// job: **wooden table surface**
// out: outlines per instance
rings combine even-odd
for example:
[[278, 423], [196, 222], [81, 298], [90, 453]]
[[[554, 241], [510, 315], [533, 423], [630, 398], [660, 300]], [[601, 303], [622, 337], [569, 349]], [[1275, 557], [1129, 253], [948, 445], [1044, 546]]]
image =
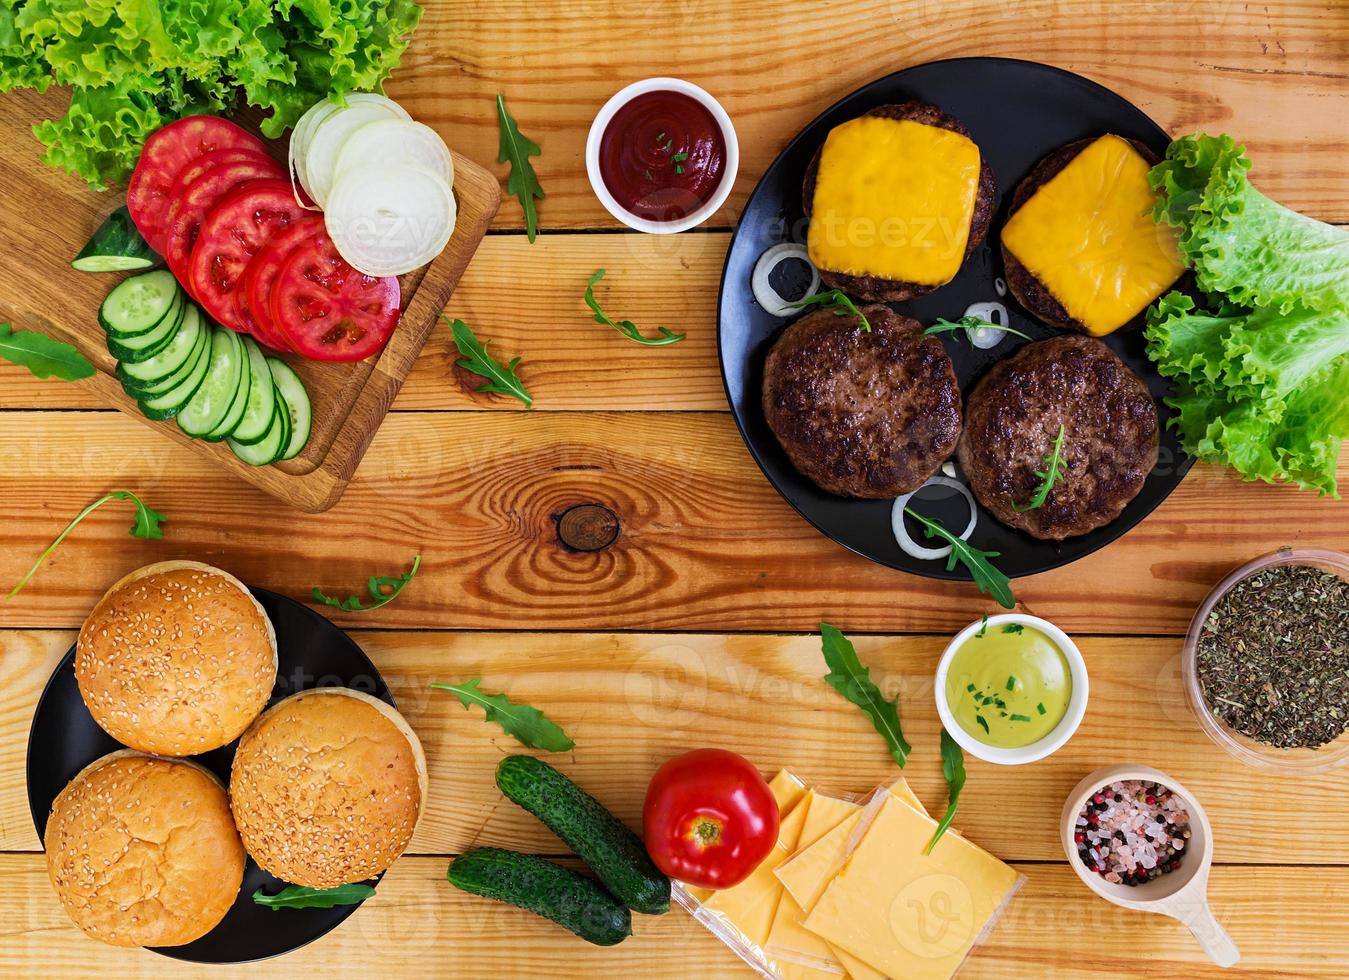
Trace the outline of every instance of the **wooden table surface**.
[[[898, 693], [914, 754], [905, 773], [931, 810], [944, 806], [930, 677], [947, 635], [991, 608], [970, 586], [924, 580], [871, 565], [815, 533], [767, 484], [745, 450], [724, 402], [714, 346], [716, 287], [737, 209], [777, 150], [819, 110], [870, 79], [920, 61], [984, 53], [1045, 61], [1091, 77], [1129, 98], [1170, 132], [1229, 131], [1249, 145], [1258, 186], [1281, 201], [1326, 221], [1349, 223], [1349, 6], [1340, 0], [1282, 0], [1278, 3], [863, 0], [499, 1], [429, 0], [422, 28], [387, 91], [469, 157], [491, 165], [498, 147], [492, 97], [503, 91], [523, 131], [541, 144], [542, 234], [531, 246], [510, 199], [447, 308], [505, 354], [521, 354], [537, 408], [472, 393], [476, 380], [455, 369], [448, 331], [431, 341], [343, 501], [324, 516], [294, 513], [72, 385], [40, 381], [0, 363], [0, 581], [9, 585], [76, 511], [111, 488], [132, 488], [169, 517], [162, 542], [129, 538], [127, 514], [108, 507], [84, 523], [16, 601], [0, 604], [0, 881], [0, 972], [10, 975], [190, 976], [195, 972], [149, 952], [112, 949], [82, 937], [52, 895], [27, 807], [23, 773], [28, 727], [40, 689], [98, 595], [131, 567], [178, 556], [220, 564], [249, 582], [304, 599], [313, 585], [346, 593], [423, 555], [422, 573], [398, 601], [371, 614], [337, 616], [375, 660], [428, 750], [432, 798], [412, 846], [368, 904], [332, 934], [268, 967], [296, 975], [749, 976], [743, 965], [683, 912], [637, 921], [632, 941], [601, 951], [523, 913], [460, 894], [443, 880], [449, 856], [478, 843], [560, 855], [563, 845], [494, 790], [493, 764], [517, 744], [426, 683], [472, 677], [546, 710], [578, 743], [559, 765], [634, 826], [648, 777], [664, 758], [702, 744], [738, 749], [768, 773], [787, 764], [828, 791], [864, 791], [894, 771], [867, 720], [824, 685], [816, 626], [823, 618], [850, 632], [887, 692]], [[1281, 546], [1349, 547], [1349, 504], [1241, 481], [1214, 467], [1197, 466], [1166, 503], [1118, 543], [1073, 566], [1017, 582], [1018, 598], [1080, 638], [1094, 685], [1081, 732], [1052, 759], [1013, 770], [970, 761], [959, 829], [1027, 874], [1028, 884], [990, 941], [967, 963], [966, 976], [1205, 975], [1211, 969], [1179, 923], [1119, 909], [1091, 896], [1064, 863], [1055, 828], [1063, 797], [1088, 769], [1125, 760], [1160, 766], [1201, 795], [1216, 828], [1212, 907], [1244, 952], [1238, 971], [1260, 976], [1342, 976], [1349, 967], [1349, 835], [1343, 774], [1277, 778], [1244, 768], [1203, 737], [1178, 686], [1179, 637], [1206, 591], [1234, 565]], [[582, 147], [594, 111], [623, 83], [659, 73], [683, 76], [713, 91], [734, 118], [742, 146], [740, 180], [725, 210], [698, 232], [666, 238], [625, 233], [602, 210], [585, 181]], [[644, 349], [591, 322], [580, 299], [587, 276], [603, 266], [608, 309], [689, 332], [672, 348]], [[571, 504], [611, 507], [622, 523], [617, 543], [598, 554], [572, 554], [557, 543], [555, 518]], [[69, 313], [38, 308], [11, 288], [25, 255], [0, 254], [0, 319], [35, 327]], [[52, 173], [53, 193], [85, 195], [78, 183]]]

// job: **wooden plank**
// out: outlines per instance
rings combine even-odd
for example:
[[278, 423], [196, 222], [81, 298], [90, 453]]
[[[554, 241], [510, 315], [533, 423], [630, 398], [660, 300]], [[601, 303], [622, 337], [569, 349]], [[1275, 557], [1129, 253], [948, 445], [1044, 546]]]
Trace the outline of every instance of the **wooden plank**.
[[[358, 632], [354, 636], [375, 662], [427, 751], [431, 790], [426, 812], [412, 845], [413, 853], [452, 854], [483, 843], [543, 853], [564, 853], [565, 847], [528, 814], [504, 801], [492, 781], [496, 762], [523, 747], [430, 683], [482, 676], [483, 687], [538, 706], [577, 742], [575, 751], [551, 758], [631, 826], [638, 826], [647, 781], [663, 760], [699, 745], [732, 747], [770, 774], [787, 765], [828, 793], [865, 793], [897, 772], [866, 718], [825, 684], [818, 637], [769, 635], [509, 634]], [[1071, 742], [1051, 758], [1029, 767], [1000, 767], [972, 759], [956, 826], [1005, 860], [1062, 860], [1056, 814], [1081, 776], [1108, 763], [1141, 762], [1156, 765], [1198, 792], [1215, 825], [1216, 859], [1230, 863], [1349, 863], [1349, 828], [1342, 819], [1342, 776], [1324, 774], [1279, 781], [1274, 792], [1266, 775], [1240, 765], [1202, 735], [1183, 698], [1176, 640], [1083, 638], [1092, 686], [1088, 716]], [[0, 700], [0, 851], [38, 847], [28, 814], [22, 762], [28, 729], [41, 688], [74, 638], [71, 632], [0, 632], [9, 679]], [[857, 637], [858, 652], [888, 696], [900, 696], [905, 733], [915, 750], [904, 773], [931, 811], [945, 808], [931, 676], [947, 637], [869, 637]]]
[[[1243, 962], [1226, 971], [1211, 966], [1180, 922], [1118, 908], [1090, 895], [1065, 865], [1026, 865], [1027, 882], [984, 947], [974, 950], [960, 977], [1006, 980], [1116, 976], [1257, 977], [1340, 977], [1349, 958], [1349, 870], [1316, 867], [1215, 868], [1210, 893], [1215, 912], [1243, 952]], [[679, 909], [661, 917], [634, 916], [634, 937], [617, 947], [603, 949], [589, 945], [523, 911], [458, 892], [446, 883], [444, 858], [404, 858], [389, 872], [375, 896], [332, 934], [285, 956], [287, 973], [438, 978], [457, 968], [483, 973], [490, 962], [507, 976], [750, 978], [754, 975], [726, 947]], [[0, 881], [26, 901], [0, 903], [0, 971], [13, 976], [96, 976], [112, 978], [256, 977], [257, 965], [195, 967], [145, 951], [114, 948], [86, 938], [72, 925], [52, 893], [40, 855], [0, 855]]]
[[[460, 0], [429, 5], [416, 40], [386, 88], [417, 117], [436, 127], [455, 148], [480, 161], [495, 160], [499, 144], [494, 97], [503, 92], [523, 132], [543, 147], [534, 164], [548, 196], [539, 206], [543, 229], [617, 226], [590, 190], [583, 163], [585, 137], [598, 108], [625, 83], [649, 76], [675, 75], [702, 85], [722, 102], [737, 128], [742, 156], [736, 190], [713, 223], [729, 227], [761, 173], [787, 141], [825, 107], [874, 78], [910, 65], [946, 58], [989, 54], [1047, 62], [1090, 77], [1126, 97], [1174, 135], [1202, 130], [1228, 132], [1248, 143], [1260, 187], [1288, 205], [1326, 220], [1349, 221], [1349, 187], [1338, 178], [1349, 141], [1349, 49], [1341, 42], [1349, 28], [1349, 8], [1335, 0], [1292, 0], [1262, 5], [1206, 0], [1165, 5], [1139, 0], [1104, 4], [1097, 0], [1025, 0], [997, 5], [979, 0], [865, 0], [846, 4], [785, 6], [775, 0], [691, 0], [658, 10], [642, 0], [600, 0], [544, 5], [512, 0], [487, 5]], [[522, 227], [521, 207], [508, 199], [497, 226]]]
[[[81, 526], [24, 594], [0, 607], [0, 626], [76, 626], [104, 588], [131, 567], [160, 558], [185, 555], [224, 564], [247, 581], [303, 598], [315, 584], [336, 591], [404, 566], [418, 550], [426, 559], [417, 583], [399, 601], [356, 623], [401, 627], [513, 629], [814, 630], [822, 616], [856, 631], [918, 632], [954, 630], [993, 606], [968, 583], [939, 582], [881, 568], [830, 542], [799, 518], [759, 474], [728, 415], [639, 413], [493, 413], [399, 414], [388, 419], [344, 502], [325, 516], [284, 511], [260, 492], [226, 480], [209, 462], [116, 413], [10, 412], [0, 427], [0, 487], [7, 518], [0, 530], [0, 582], [17, 582], [42, 546], [82, 507], [111, 488], [135, 488], [171, 519], [163, 542], [131, 540], [125, 513], [112, 506]], [[1157, 634], [1182, 633], [1203, 595], [1232, 567], [1285, 545], [1345, 549], [1346, 503], [1240, 481], [1217, 467], [1198, 467], [1155, 514], [1109, 548], [1068, 567], [1016, 582], [1023, 606], [1078, 632]], [[623, 527], [615, 545], [598, 553], [572, 554], [556, 538], [556, 516], [585, 501], [612, 507]]]

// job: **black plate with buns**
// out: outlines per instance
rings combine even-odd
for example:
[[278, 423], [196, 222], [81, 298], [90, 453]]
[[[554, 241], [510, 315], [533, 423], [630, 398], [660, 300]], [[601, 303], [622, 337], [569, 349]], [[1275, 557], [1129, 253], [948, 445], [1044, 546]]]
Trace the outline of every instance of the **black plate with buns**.
[[[779, 440], [785, 425], [764, 410], [765, 366], [770, 350], [790, 325], [818, 311], [775, 317], [758, 304], [750, 284], [757, 260], [768, 248], [783, 242], [806, 242], [810, 222], [804, 197], [811, 192], [822, 146], [835, 127], [883, 108], [882, 115], [915, 114], [905, 106], [927, 105], [954, 119], [978, 147], [982, 165], [992, 169], [997, 191], [986, 238], [974, 245], [953, 279], [907, 300], [887, 303], [895, 312], [929, 326], [939, 318], [957, 321], [973, 303], [1001, 302], [1009, 312], [1009, 325], [1036, 341], [1075, 335], [1045, 322], [1047, 306], [1032, 312], [1021, 304], [1027, 289], [1007, 290], [1000, 235], [1018, 188], [1042, 161], [1066, 147], [1109, 134], [1121, 137], [1145, 157], [1163, 155], [1170, 137], [1138, 108], [1096, 83], [1054, 67], [1008, 58], [963, 58], [914, 66], [868, 84], [827, 109], [788, 144], [765, 172], [742, 212], [724, 266], [719, 305], [719, 351], [728, 400], [748, 449], [772, 484], [801, 515], [834, 541], [882, 565], [934, 578], [969, 579], [964, 565], [915, 558], [901, 549], [892, 529], [893, 484], [877, 477], [878, 492], [843, 495], [823, 489], [800, 454], [804, 434], [793, 443], [797, 466]], [[1127, 503], [1114, 519], [1085, 532], [1065, 521], [1072, 536], [1053, 541], [1007, 525], [982, 506], [969, 543], [985, 551], [1001, 553], [994, 563], [1009, 577], [1030, 575], [1069, 563], [1105, 546], [1142, 521], [1179, 484], [1192, 462], [1168, 429], [1167, 386], [1146, 357], [1141, 315], [1101, 339], [1143, 384], [1156, 404], [1157, 462], [1134, 476]], [[1010, 335], [990, 350], [973, 348], [960, 331], [940, 335], [966, 403], [981, 378], [1029, 341]], [[914, 500], [915, 508], [958, 534], [969, 518], [963, 498], [931, 487]], [[820, 290], [842, 285], [860, 307], [878, 293], [846, 288], [863, 280], [825, 273]], [[785, 296], [804, 288], [804, 265], [795, 262], [780, 289]], [[988, 186], [980, 178], [974, 228], [983, 223]], [[911, 537], [924, 548], [942, 544], [923, 537], [916, 524], [908, 524]], [[823, 482], [848, 486], [848, 477]], [[845, 391], [844, 405], [860, 404]], [[812, 400], [797, 390], [797, 403]], [[799, 270], [801, 283], [789, 282]]]

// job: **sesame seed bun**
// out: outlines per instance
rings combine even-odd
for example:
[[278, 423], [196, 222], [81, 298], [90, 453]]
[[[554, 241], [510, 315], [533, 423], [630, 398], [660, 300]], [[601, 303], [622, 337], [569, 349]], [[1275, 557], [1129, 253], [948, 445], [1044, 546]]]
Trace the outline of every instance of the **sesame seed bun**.
[[121, 579], [103, 596], [81, 628], [74, 665], [81, 695], [95, 721], [118, 741], [138, 751], [167, 756], [195, 755], [223, 746], [237, 738], [264, 708], [274, 686], [278, 664], [275, 631], [264, 610], [243, 584], [226, 572], [198, 562], [172, 561], [145, 566]]
[[242, 880], [246, 854], [233, 823], [225, 790], [215, 776], [194, 762], [156, 758], [126, 749], [104, 756], [84, 769], [64, 788], [53, 803], [44, 838], [48, 875], [67, 914], [88, 936], [116, 946], [174, 946], [189, 943], [212, 931], [235, 902]]
[[365, 880], [387, 869], [408, 847], [427, 797], [427, 767], [419, 739], [397, 710], [371, 696], [346, 688], [319, 688], [294, 695], [269, 708], [244, 734], [234, 759], [230, 788], [232, 810], [246, 850], [262, 868], [284, 881], [317, 889]]

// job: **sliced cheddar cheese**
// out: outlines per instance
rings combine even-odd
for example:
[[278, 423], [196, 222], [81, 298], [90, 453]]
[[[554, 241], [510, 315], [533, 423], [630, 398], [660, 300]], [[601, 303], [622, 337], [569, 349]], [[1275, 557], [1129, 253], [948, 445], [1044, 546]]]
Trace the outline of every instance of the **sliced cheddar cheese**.
[[1150, 165], [1126, 139], [1108, 134], [1093, 141], [1030, 196], [1012, 216], [1002, 231], [1002, 245], [1046, 287], [1072, 317], [1095, 336], [1106, 335], [1130, 321], [1174, 283], [1183, 271], [1176, 249], [1176, 230], [1151, 218], [1156, 195], [1146, 180]]

